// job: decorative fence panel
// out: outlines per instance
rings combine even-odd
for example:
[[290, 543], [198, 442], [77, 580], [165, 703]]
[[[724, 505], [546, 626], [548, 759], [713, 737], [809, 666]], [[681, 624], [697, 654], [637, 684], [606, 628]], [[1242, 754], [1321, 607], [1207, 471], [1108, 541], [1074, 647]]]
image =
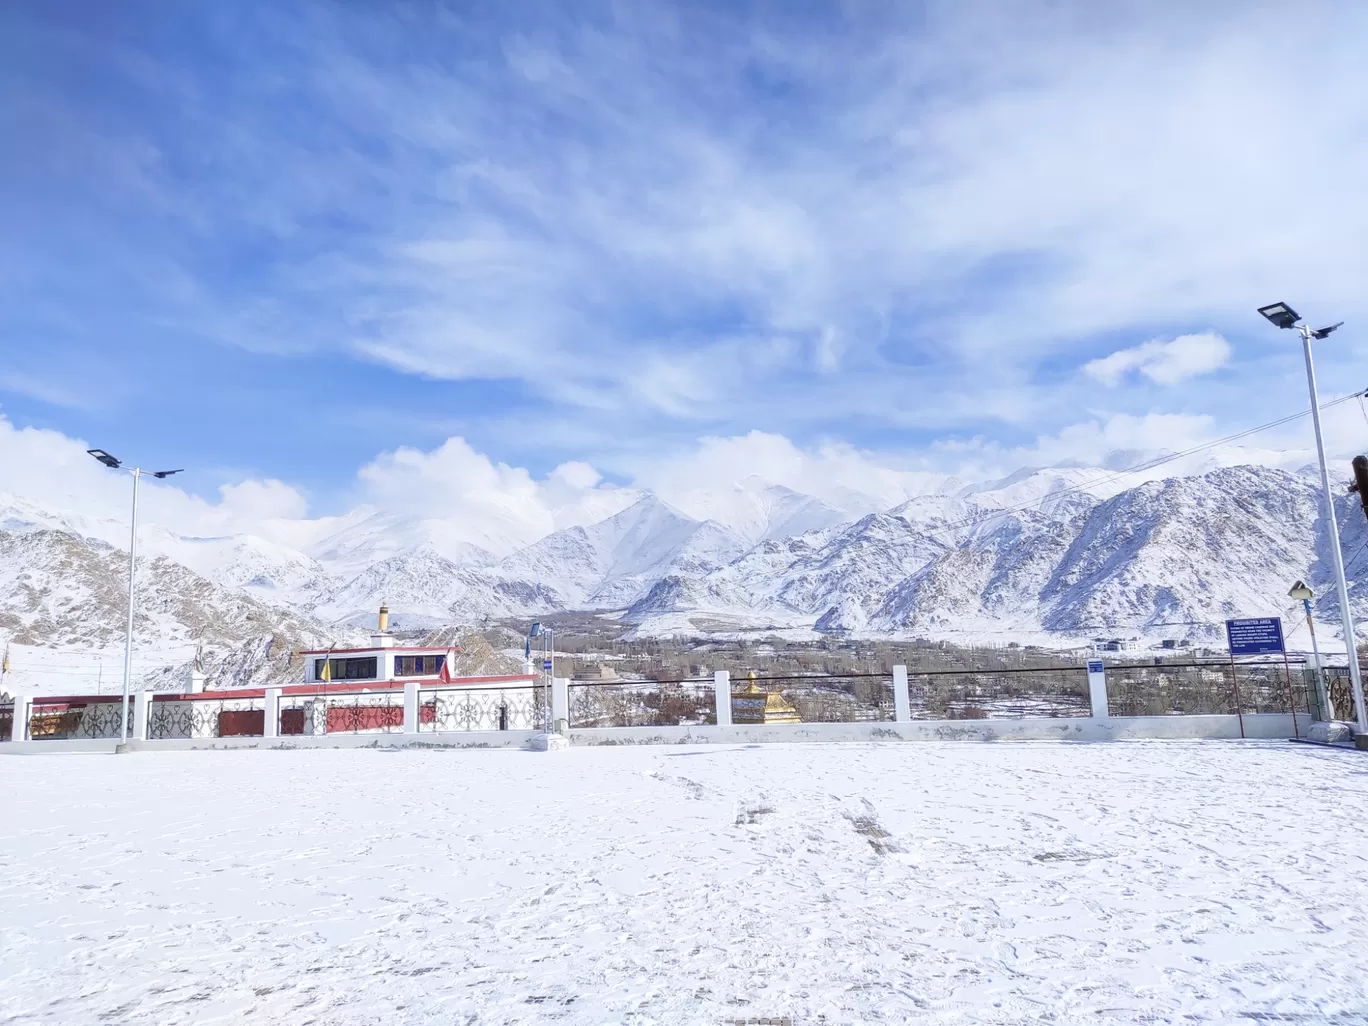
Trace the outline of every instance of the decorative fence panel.
[[909, 696], [912, 719], [917, 720], [1018, 719], [1032, 717], [1086, 717], [1092, 714], [1087, 674], [1084, 668], [1065, 667], [1048, 669], [909, 672]]
[[278, 712], [278, 735], [283, 736], [299, 736], [313, 733], [313, 713], [314, 703], [311, 698], [307, 700], [291, 697], [283, 697]]
[[1255, 713], [1296, 713], [1310, 716], [1318, 702], [1313, 698], [1314, 686], [1300, 671], [1300, 664], [1290, 674], [1288, 664], [1279, 661], [1263, 663], [1206, 663], [1112, 666], [1106, 668], [1109, 714], [1115, 717]]
[[321, 705], [324, 709], [322, 733], [332, 734], [347, 733], [391, 733], [403, 731], [403, 693], [362, 693], [325, 696], [314, 700], [315, 708]]
[[420, 692], [419, 731], [447, 732], [545, 729], [548, 711], [548, 700], [546, 687], [494, 688], [463, 687], [447, 689], [424, 689]]
[[[1357, 715], [1349, 670], [1347, 666], [1329, 668], [1325, 669], [1325, 688], [1330, 707], [1331, 718], [1351, 722], [1355, 720]], [[1310, 675], [1314, 676], [1314, 670], [1310, 670]]]
[[[122, 737], [121, 717], [122, 697], [107, 700], [85, 699], [70, 702], [36, 699], [31, 707], [26, 735], [32, 740], [115, 739]], [[131, 735], [133, 709], [130, 701], [127, 728]]]
[[11, 741], [15, 711], [15, 703], [12, 699], [7, 701], [0, 701], [0, 743]]
[[147, 736], [151, 740], [248, 736], [260, 737], [264, 734], [265, 716], [264, 700], [259, 698], [202, 699], [187, 698], [160, 698], [152, 702], [148, 713]]
[[603, 684], [572, 682], [569, 689], [569, 719], [571, 728], [649, 726], [683, 726], [716, 724], [715, 690], [712, 680], [706, 681], [630, 682]]

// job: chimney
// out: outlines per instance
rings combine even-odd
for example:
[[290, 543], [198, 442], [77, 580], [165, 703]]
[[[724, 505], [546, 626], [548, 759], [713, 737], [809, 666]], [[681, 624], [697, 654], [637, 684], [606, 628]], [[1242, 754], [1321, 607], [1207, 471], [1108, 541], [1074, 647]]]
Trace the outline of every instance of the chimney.
[[201, 693], [205, 690], [206, 675], [204, 671], [204, 663], [202, 646], [197, 646], [196, 652], [188, 673], [188, 677], [185, 688], [187, 693]]
[[389, 610], [386, 602], [382, 601], [378, 618], [378, 629], [372, 636], [373, 647], [380, 648], [392, 647], [394, 640], [388, 629], [389, 625]]

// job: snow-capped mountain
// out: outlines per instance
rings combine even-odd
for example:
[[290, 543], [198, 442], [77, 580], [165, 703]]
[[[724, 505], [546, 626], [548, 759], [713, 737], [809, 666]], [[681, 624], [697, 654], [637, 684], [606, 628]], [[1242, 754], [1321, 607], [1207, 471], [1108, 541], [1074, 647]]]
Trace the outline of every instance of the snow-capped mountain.
[[[0, 639], [25, 653], [15, 659], [18, 685], [60, 691], [94, 685], [102, 676], [113, 682], [121, 673], [127, 610], [127, 553], [75, 532], [30, 526], [24, 531], [0, 531]], [[199, 649], [221, 678], [245, 685], [259, 678], [297, 677], [294, 651], [329, 641], [337, 632], [305, 616], [260, 602], [242, 589], [218, 585], [162, 555], [139, 560], [136, 578], [138, 599], [134, 627], [137, 653], [133, 677], [167, 683]]]
[[437, 518], [419, 518], [361, 506], [344, 518], [339, 518], [339, 528], [323, 534], [304, 550], [337, 577], [350, 577], [381, 561], [419, 549], [426, 549], [459, 566], [489, 566], [497, 560], [487, 549], [464, 540], [452, 524]]
[[690, 519], [652, 495], [597, 524], [558, 531], [501, 561], [494, 569], [500, 580], [540, 581], [556, 593], [560, 608], [621, 608], [630, 604], [661, 578], [674, 573], [699, 578], [728, 565], [750, 548], [742, 538], [717, 523]]
[[838, 490], [833, 502], [768, 482], [758, 475], [752, 475], [728, 488], [717, 490], [693, 490], [684, 494], [676, 507], [691, 519], [708, 520], [725, 527], [727, 531], [751, 544], [774, 539], [798, 535], [848, 522], [866, 513], [879, 511], [887, 505], [872, 496], [848, 490]]
[[[298, 546], [252, 537], [186, 538], [149, 526], [140, 543], [157, 565], [166, 606], [173, 591], [191, 596], [155, 630], [183, 645], [210, 628], [239, 641], [251, 633], [234, 618], [280, 609], [300, 616], [300, 630], [368, 626], [382, 598], [402, 626], [422, 628], [575, 609], [623, 610], [624, 627], [640, 634], [765, 629], [927, 637], [1073, 639], [1102, 635], [1214, 639], [1227, 616], [1284, 614], [1287, 586], [1300, 577], [1317, 589], [1319, 615], [1333, 636], [1337, 615], [1316, 478], [1308, 473], [1240, 465], [1122, 487], [1121, 475], [1096, 468], [1034, 468], [976, 486], [950, 479], [889, 509], [857, 512], [749, 478], [709, 506], [721, 519], [693, 517], [649, 494], [596, 524], [559, 530], [500, 559], [462, 542], [460, 527], [364, 509], [301, 530]], [[0, 503], [0, 582], [11, 585], [0, 633], [42, 643], [68, 645], [117, 635], [117, 624], [76, 616], [87, 605], [116, 608], [119, 552], [106, 541], [113, 529], [10, 498]], [[1356, 499], [1345, 495], [1339, 512], [1354, 596], [1368, 596], [1368, 527]], [[76, 609], [48, 615], [69, 581], [94, 595], [96, 579], [110, 578], [99, 598], [73, 599]], [[40, 587], [23, 576], [40, 567]]]

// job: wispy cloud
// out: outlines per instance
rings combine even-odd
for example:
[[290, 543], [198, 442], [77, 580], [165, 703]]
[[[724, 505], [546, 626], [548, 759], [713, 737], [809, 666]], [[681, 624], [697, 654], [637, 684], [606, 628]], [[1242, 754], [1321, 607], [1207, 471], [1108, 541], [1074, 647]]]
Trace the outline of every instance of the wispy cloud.
[[[592, 438], [593, 456], [671, 445], [683, 423], [696, 434], [743, 435], [754, 427], [816, 445], [830, 436], [867, 448], [982, 435], [1007, 450], [1068, 428], [1095, 381], [1171, 386], [1161, 400], [1150, 389], [1114, 389], [1117, 415], [1194, 414], [1187, 379], [1221, 366], [1232, 389], [1253, 386], [1254, 367], [1282, 342], [1253, 319], [1252, 307], [1282, 297], [1350, 319], [1365, 317], [1368, 139], [1360, 128], [1361, 55], [1368, 44], [1368, 12], [1360, 5], [930, 3], [913, 8], [845, 6], [822, 15], [779, 6], [743, 12], [727, 5], [534, 5], [485, 11], [317, 3], [203, 8], [180, 24], [183, 49], [171, 50], [134, 22], [108, 45], [109, 80], [127, 91], [117, 108], [30, 67], [18, 137], [36, 143], [0, 182], [48, 199], [57, 230], [35, 224], [10, 245], [23, 245], [30, 268], [25, 294], [70, 288], [73, 275], [99, 312], [142, 326], [154, 323], [197, 343], [362, 362], [353, 379], [363, 388], [368, 365], [446, 381], [514, 381], [540, 410]], [[47, 26], [48, 65], [100, 52], [72, 26]], [[1203, 415], [1234, 417], [1245, 405], [1219, 390], [1202, 394]], [[1316, 74], [1270, 56], [1269, 39], [1285, 51], [1316, 54]], [[108, 177], [71, 157], [93, 139]], [[1295, 386], [1258, 370], [1259, 387], [1296, 399]], [[1366, 357], [1343, 350], [1339, 370], [1368, 370]]]
[[1208, 332], [1181, 336], [1169, 341], [1153, 340], [1136, 347], [1121, 350], [1085, 364], [1084, 372], [1104, 384], [1115, 387], [1130, 372], [1138, 372], [1158, 384], [1173, 385], [1192, 377], [1212, 372], [1227, 365], [1233, 352], [1230, 344], [1220, 335]]
[[46, 404], [73, 410], [88, 410], [98, 407], [101, 393], [88, 382], [78, 383], [71, 381], [44, 379], [20, 371], [6, 370], [0, 372], [0, 390], [24, 395]]

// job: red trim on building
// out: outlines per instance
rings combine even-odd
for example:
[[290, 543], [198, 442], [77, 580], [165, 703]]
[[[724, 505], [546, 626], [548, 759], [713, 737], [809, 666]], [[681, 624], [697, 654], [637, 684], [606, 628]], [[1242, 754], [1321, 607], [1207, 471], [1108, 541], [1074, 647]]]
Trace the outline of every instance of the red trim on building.
[[[391, 693], [402, 691], [406, 680], [383, 680], [383, 681], [311, 682], [282, 686], [282, 695], [344, 694], [369, 691]], [[244, 688], [191, 693], [152, 693], [153, 701], [188, 701], [263, 698], [266, 689], [255, 688], [249, 689]], [[483, 684], [502, 684], [534, 683], [537, 679], [536, 675], [508, 675], [504, 676], [454, 677], [449, 685], [432, 678], [406, 678], [418, 683], [420, 688], [455, 687]], [[93, 699], [76, 697], [49, 700], [53, 702], [87, 702]], [[94, 699], [98, 701], [120, 701], [119, 696]]]
[[452, 651], [453, 648], [459, 650], [459, 646], [439, 647], [421, 647], [395, 646], [393, 647], [375, 647], [321, 650], [299, 650], [298, 654], [302, 656], [333, 654], [337, 655], [361, 653], [382, 652], [420, 652], [428, 654], [440, 654]]
[[483, 683], [512, 682], [519, 681], [536, 682], [537, 674], [519, 674], [517, 675], [474, 677], [452, 677], [450, 686], [435, 679], [419, 681], [421, 687], [455, 686], [464, 684]]

